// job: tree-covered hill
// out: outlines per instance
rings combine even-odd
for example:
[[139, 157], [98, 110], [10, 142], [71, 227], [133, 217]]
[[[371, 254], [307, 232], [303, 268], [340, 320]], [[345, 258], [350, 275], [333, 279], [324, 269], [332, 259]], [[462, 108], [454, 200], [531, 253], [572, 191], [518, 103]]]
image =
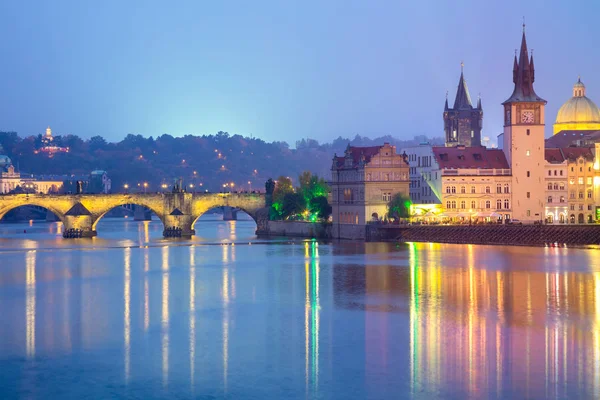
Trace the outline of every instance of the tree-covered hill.
[[[157, 191], [164, 184], [171, 185], [176, 178], [183, 178], [186, 186], [193, 185], [193, 190], [220, 191], [226, 184], [229, 191], [233, 182], [233, 190], [264, 189], [264, 183], [269, 177], [286, 176], [296, 179], [302, 171], [310, 171], [328, 179], [333, 153], [342, 154], [348, 143], [357, 146], [371, 146], [389, 142], [399, 147], [416, 144], [428, 139], [422, 136], [403, 141], [389, 136], [373, 139], [357, 136], [352, 139], [339, 138], [330, 143], [321, 144], [311, 139], [304, 139], [296, 143], [296, 149], [291, 149], [286, 142], [266, 142], [260, 139], [219, 132], [213, 135], [175, 137], [165, 134], [156, 138], [129, 134], [120, 142], [110, 143], [100, 136], [84, 140], [74, 135], [54, 136], [55, 146], [69, 147], [69, 151], [50, 154], [35, 151], [41, 146], [41, 135], [22, 138], [14, 132], [0, 132], [0, 152], [9, 156], [20, 171], [33, 174], [58, 175], [70, 174], [85, 175], [96, 169], [106, 170], [112, 179], [113, 191], [120, 191], [126, 183], [133, 190], [147, 182], [149, 191]], [[433, 141], [439, 143], [442, 138]]]

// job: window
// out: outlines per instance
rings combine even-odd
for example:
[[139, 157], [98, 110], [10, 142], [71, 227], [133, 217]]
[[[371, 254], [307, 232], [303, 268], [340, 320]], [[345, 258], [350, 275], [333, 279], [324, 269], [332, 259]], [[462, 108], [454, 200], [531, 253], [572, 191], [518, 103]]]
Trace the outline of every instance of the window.
[[510, 208], [509, 205], [509, 201], [510, 200], [506, 199], [504, 201], [504, 207], [505, 209], [509, 209]]
[[591, 172], [591, 167], [588, 167], [588, 172]]
[[509, 193], [509, 184], [505, 184], [504, 187], [504, 193], [507, 194]]
[[558, 190], [558, 184], [556, 183], [554, 183], [554, 190]]
[[461, 194], [465, 194], [466, 192], [466, 188], [465, 186], [461, 186], [460, 191]]
[[552, 190], [552, 184], [550, 183], [548, 183], [548, 190]]
[[591, 177], [587, 177], [587, 185], [592, 185], [592, 179]]
[[579, 211], [583, 211], [583, 204], [579, 204], [578, 207]]
[[367, 173], [366, 176], [366, 180], [369, 181], [371, 180], [371, 173]]
[[574, 172], [574, 168], [573, 165], [571, 168], [571, 172]]
[[451, 193], [451, 189], [450, 186], [446, 186], [446, 193], [449, 193], [447, 194]]
[[530, 134], [530, 129], [527, 129], [526, 132], [527, 136], [531, 135]]
[[526, 150], [526, 156], [530, 156], [530, 150]]
[[490, 186], [486, 186], [485, 188], [485, 192], [486, 194], [490, 194], [491, 193], [491, 189]]
[[590, 204], [588, 204], [588, 211], [592, 211], [592, 205]]
[[501, 194], [502, 192], [502, 188], [501, 184], [497, 184], [497, 192], [495, 193]]
[[530, 192], [527, 192], [526, 195], [527, 198], [530, 198]]
[[552, 196], [548, 196], [547, 202], [550, 203], [552, 203]]
[[548, 170], [548, 176], [551, 176], [551, 170]]
[[471, 186], [471, 194], [475, 194], [476, 192], [476, 188], [475, 186]]
[[564, 196], [560, 196], [560, 203], [564, 203], [565, 201], [565, 197]]
[[456, 201], [454, 200], [452, 201], [451, 202], [451, 207], [452, 209], [456, 209]]
[[451, 203], [450, 201], [446, 201], [446, 209], [450, 209], [451, 207]]
[[451, 187], [451, 191], [454, 195], [456, 192], [456, 187], [454, 186]]
[[565, 185], [564, 183], [560, 183], [559, 186], [560, 190], [565, 190]]
[[592, 199], [592, 192], [593, 191], [589, 190], [587, 192], [587, 197], [588, 199]]
[[474, 132], [475, 131], [471, 130], [471, 138], [474, 138]]
[[583, 170], [582, 166], [581, 168], [580, 166], [580, 172], [584, 171]]
[[491, 208], [491, 204], [490, 200], [486, 200], [485, 204], [485, 208], [488, 209], [490, 209]]
[[473, 200], [471, 202], [471, 209], [475, 209], [476, 207], [476, 202], [477, 201]]
[[579, 191], [578, 196], [579, 199], [583, 199], [584, 198], [584, 194], [583, 191]]
[[352, 202], [353, 198], [352, 194], [352, 190], [348, 188], [347, 188], [345, 189], [344, 190], [344, 201], [345, 203]]
[[575, 193], [576, 192], [572, 191], [570, 193], [570, 199], [575, 199]]
[[502, 201], [501, 199], [497, 199], [496, 209], [498, 209], [498, 210], [502, 208]]
[[461, 209], [465, 209], [466, 207], [466, 203], [463, 199], [460, 203], [460, 207]]
[[527, 171], [527, 177], [530, 177], [530, 171]]
[[570, 178], [569, 180], [569, 184], [571, 184], [571, 185], [575, 183], [575, 179], [574, 178]]
[[559, 172], [560, 177], [561, 176], [563, 176], [563, 172], [561, 169]]
[[531, 215], [531, 211], [529, 210], [527, 210], [526, 215], [529, 217]]
[[579, 185], [583, 185], [584, 183], [584, 179], [583, 177], [579, 177], [578, 179], [578, 183]]
[[573, 211], [575, 210], [575, 205], [570, 205], [570, 210]]

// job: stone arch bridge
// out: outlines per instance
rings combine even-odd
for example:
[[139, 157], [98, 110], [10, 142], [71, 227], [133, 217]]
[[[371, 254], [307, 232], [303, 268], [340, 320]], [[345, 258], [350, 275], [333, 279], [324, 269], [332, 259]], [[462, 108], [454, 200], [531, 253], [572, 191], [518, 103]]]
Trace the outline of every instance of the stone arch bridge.
[[54, 213], [63, 223], [65, 230], [72, 229], [81, 230], [83, 237], [91, 237], [97, 235], [96, 226], [98, 222], [107, 212], [116, 207], [128, 204], [132, 204], [146, 207], [154, 212], [162, 222], [165, 230], [169, 228], [181, 228], [181, 236], [190, 236], [195, 234], [193, 227], [197, 219], [208, 210], [217, 207], [227, 206], [240, 209], [247, 213], [256, 221], [259, 210], [265, 207], [265, 195], [256, 193], [159, 193], [157, 194], [89, 194], [67, 195], [28, 195], [24, 194], [0, 196], [0, 220], [8, 211], [21, 206], [38, 206], [43, 207]]

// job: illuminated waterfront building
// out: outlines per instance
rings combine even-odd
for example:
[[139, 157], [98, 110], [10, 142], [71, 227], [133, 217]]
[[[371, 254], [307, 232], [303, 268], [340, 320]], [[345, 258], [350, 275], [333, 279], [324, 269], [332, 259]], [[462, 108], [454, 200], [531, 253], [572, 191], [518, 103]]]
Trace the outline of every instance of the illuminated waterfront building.
[[388, 209], [388, 203], [395, 194], [400, 193], [409, 197], [409, 172], [408, 159], [406, 155], [397, 154], [396, 147], [384, 142], [383, 146], [359, 147], [348, 146], [343, 156], [334, 155], [331, 170], [331, 197], [334, 237], [354, 238], [355, 239], [364, 238], [365, 232], [364, 226], [368, 221], [379, 220], [386, 217]]
[[452, 108], [449, 108], [447, 96], [446, 99], [443, 115], [446, 147], [452, 147], [457, 145], [468, 146], [481, 146], [481, 133], [483, 114], [481, 103], [481, 99], [478, 99], [477, 107], [473, 107], [467, 85], [463, 72], [463, 65], [461, 65], [461, 72], [455, 100]]

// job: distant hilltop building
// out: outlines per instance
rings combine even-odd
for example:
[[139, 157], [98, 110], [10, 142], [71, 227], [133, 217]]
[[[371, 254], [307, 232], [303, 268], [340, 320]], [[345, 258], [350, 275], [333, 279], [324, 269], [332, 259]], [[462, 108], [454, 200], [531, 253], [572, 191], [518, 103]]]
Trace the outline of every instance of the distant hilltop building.
[[49, 125], [46, 129], [45, 135], [42, 136], [41, 141], [41, 146], [38, 151], [44, 153], [52, 154], [62, 152], [68, 152], [70, 148], [61, 146], [55, 139], [52, 135], [52, 131]]
[[443, 115], [446, 147], [451, 147], [459, 145], [468, 147], [481, 145], [481, 135], [483, 112], [480, 97], [478, 100], [477, 107], [473, 107], [467, 85], [463, 72], [464, 64], [461, 64], [461, 73], [454, 103], [451, 109], [449, 106], [447, 95]]

